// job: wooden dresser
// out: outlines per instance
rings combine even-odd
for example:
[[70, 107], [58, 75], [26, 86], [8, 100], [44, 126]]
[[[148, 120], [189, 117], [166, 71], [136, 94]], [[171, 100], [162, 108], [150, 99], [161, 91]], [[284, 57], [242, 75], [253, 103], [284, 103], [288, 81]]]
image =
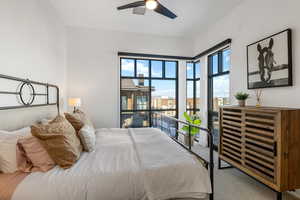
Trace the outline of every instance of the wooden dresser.
[[281, 192], [292, 190], [300, 188], [300, 109], [261, 107], [246, 107], [228, 106], [220, 108], [220, 134], [219, 153], [220, 159], [239, 169], [263, 183], [281, 194]]

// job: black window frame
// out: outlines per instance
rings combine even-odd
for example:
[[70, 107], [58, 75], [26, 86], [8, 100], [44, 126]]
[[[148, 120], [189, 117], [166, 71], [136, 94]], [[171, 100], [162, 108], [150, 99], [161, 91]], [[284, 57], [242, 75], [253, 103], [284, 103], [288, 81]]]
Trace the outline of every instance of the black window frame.
[[[165, 59], [167, 60], [159, 59], [150, 59], [152, 58], [146, 59], [147, 58], [120, 57], [120, 87], [119, 91], [120, 91], [119, 95], [120, 101], [120, 126], [122, 129], [122, 113], [131, 112], [131, 113], [135, 113], [144, 112], [149, 113], [149, 126], [147, 127], [152, 127], [152, 112], [161, 112], [174, 111], [175, 113], [175, 118], [178, 118], [179, 110], [179, 63], [177, 60], [173, 60]], [[140, 110], [136, 109], [128, 110], [123, 110], [122, 107], [122, 97], [121, 93], [122, 89], [122, 79], [132, 79], [137, 80], [141, 79], [150, 81], [149, 82], [149, 102], [148, 109], [144, 109]], [[175, 102], [176, 108], [174, 109], [153, 109], [152, 106], [152, 93], [150, 88], [152, 87], [152, 80], [170, 80], [175, 81], [175, 92], [176, 104]], [[134, 60], [134, 76], [122, 76], [122, 59], [129, 59]], [[138, 77], [137, 72], [137, 60], [145, 60], [149, 62], [149, 73], [148, 77]], [[163, 63], [162, 66], [162, 77], [152, 77], [152, 65], [151, 61], [159, 61]], [[172, 62], [176, 63], [175, 78], [168, 78], [166, 77], [165, 68], [165, 63], [167, 62]]]
[[[197, 114], [195, 113], [200, 112], [200, 108], [197, 108], [197, 82], [198, 80], [201, 84], [200, 79], [201, 81], [201, 73], [199, 78], [196, 77], [196, 65], [198, 62], [201, 67], [201, 63], [200, 60], [196, 60], [198, 61], [188, 61], [186, 64], [186, 112], [187, 112], [191, 111], [193, 114]], [[193, 82], [193, 108], [187, 108], [188, 96], [187, 98], [188, 88], [188, 82]], [[191, 62], [193, 65], [193, 78], [188, 78], [187, 67]]]
[[[230, 51], [231, 49], [231, 48], [227, 46], [227, 47], [221, 49], [209, 55], [208, 56], [208, 96], [207, 94], [208, 102], [208, 125], [209, 129], [213, 130], [213, 119], [214, 117], [218, 119], [219, 115], [218, 111], [214, 111], [213, 108], [213, 83], [213, 79], [216, 77], [224, 76], [225, 75], [229, 75], [230, 73], [231, 65], [229, 69], [230, 70], [224, 71], [223, 68], [223, 52], [229, 49]], [[218, 73], [213, 74], [213, 56], [216, 56], [214, 55], [218, 55]], [[214, 147], [217, 151], [218, 147], [216, 144], [215, 145], [214, 143]]]

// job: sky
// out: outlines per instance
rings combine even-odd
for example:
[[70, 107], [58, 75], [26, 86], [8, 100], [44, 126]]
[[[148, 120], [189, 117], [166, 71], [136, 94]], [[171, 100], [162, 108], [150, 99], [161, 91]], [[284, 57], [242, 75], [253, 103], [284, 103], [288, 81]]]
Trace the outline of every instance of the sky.
[[[155, 90], [152, 94], [153, 97], [157, 97], [161, 96], [166, 97], [175, 98], [176, 94], [176, 81], [174, 80], [152, 80], [152, 85], [155, 89]], [[134, 60], [127, 59], [123, 59], [122, 62], [122, 76], [133, 76], [134, 74]], [[149, 76], [149, 64], [148, 60], [137, 60], [137, 74], [143, 74], [145, 78]], [[152, 61], [152, 77], [162, 77], [162, 62], [158, 61]], [[166, 76], [172, 78], [172, 77], [176, 78], [176, 67], [171, 63], [166, 62]], [[135, 83], [137, 84], [137, 82], [135, 79]]]
[[[152, 80], [152, 86], [156, 89], [152, 94], [153, 97], [157, 97], [161, 96], [166, 97], [175, 98], [176, 94], [176, 83], [173, 79], [172, 81], [168, 80]], [[229, 97], [229, 75], [215, 77], [213, 82], [214, 86], [214, 97]], [[134, 76], [134, 60], [126, 59], [122, 59], [122, 76]], [[137, 60], [137, 74], [143, 74], [145, 78], [149, 76], [149, 64], [148, 60]], [[151, 66], [152, 64], [152, 77], [162, 77], [162, 62], [158, 61], [152, 61]], [[166, 76], [176, 76], [176, 67], [172, 66], [171, 63], [166, 63]], [[224, 52], [223, 56], [225, 57], [223, 65], [225, 69], [229, 68], [230, 64], [230, 56], [225, 56], [230, 54], [230, 52]], [[193, 65], [187, 65], [187, 76], [192, 79], [193, 71]], [[187, 84], [187, 91], [188, 89], [187, 97], [192, 99], [192, 92], [188, 92], [193, 90], [193, 84]], [[196, 66], [198, 76], [200, 77], [200, 65]], [[217, 59], [214, 59], [214, 65], [217, 65]], [[137, 85], [137, 81], [136, 82]]]

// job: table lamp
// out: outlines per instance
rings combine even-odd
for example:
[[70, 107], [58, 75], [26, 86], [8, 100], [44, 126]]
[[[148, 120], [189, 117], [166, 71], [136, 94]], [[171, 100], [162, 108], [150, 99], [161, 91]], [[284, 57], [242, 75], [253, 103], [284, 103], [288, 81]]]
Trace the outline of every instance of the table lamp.
[[69, 106], [74, 107], [73, 113], [74, 112], [75, 114], [76, 109], [81, 106], [81, 99], [79, 98], [70, 98], [68, 102], [69, 104]]

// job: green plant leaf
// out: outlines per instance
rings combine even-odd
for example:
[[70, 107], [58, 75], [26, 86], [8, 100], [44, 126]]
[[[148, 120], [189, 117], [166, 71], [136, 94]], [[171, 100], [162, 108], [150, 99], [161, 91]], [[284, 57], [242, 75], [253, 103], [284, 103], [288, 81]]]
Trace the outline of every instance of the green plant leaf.
[[239, 92], [235, 94], [235, 98], [238, 100], [245, 100], [249, 98], [249, 94], [247, 93]]
[[199, 119], [197, 119], [193, 121], [193, 124], [196, 125], [201, 125], [201, 122], [203, 122]]
[[[188, 123], [199, 126], [202, 122], [198, 115], [191, 115], [193, 116], [188, 115], [185, 111], [183, 115]], [[182, 130], [188, 134], [189, 132], [190, 131], [191, 135], [194, 136], [197, 134], [199, 134], [200, 130], [199, 128], [194, 127], [189, 127], [188, 125], [184, 125], [186, 126], [183, 126]], [[190, 130], [188, 129], [190, 128]]]
[[185, 117], [186, 121], [189, 121], [187, 122], [192, 123], [192, 119], [191, 118], [187, 113], [188, 112], [184, 112], [183, 116]]
[[189, 127], [188, 126], [184, 126], [182, 129], [183, 131], [188, 132], [189, 131]]

